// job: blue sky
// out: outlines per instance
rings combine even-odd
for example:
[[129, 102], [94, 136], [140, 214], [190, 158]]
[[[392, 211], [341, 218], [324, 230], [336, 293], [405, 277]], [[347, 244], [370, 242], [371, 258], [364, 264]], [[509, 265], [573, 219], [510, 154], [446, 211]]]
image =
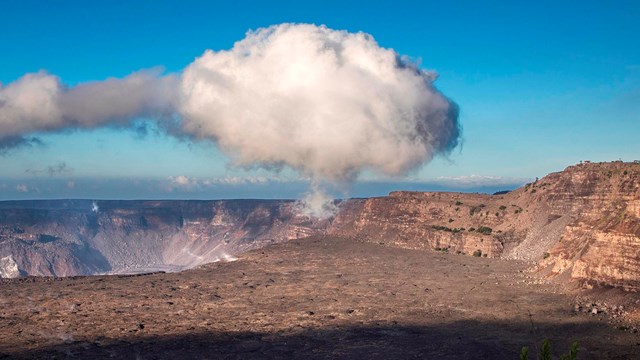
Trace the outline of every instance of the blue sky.
[[[447, 157], [439, 157], [405, 179], [375, 179], [365, 173], [364, 180], [354, 185], [348, 195], [357, 196], [381, 195], [394, 188], [479, 191], [508, 188], [583, 160], [606, 161], [621, 159], [628, 161], [640, 158], [640, 24], [640, 1], [579, 1], [387, 2], [333, 1], [311, 2], [246, 1], [224, 2], [194, 1], [123, 1], [101, 2], [59, 1], [5, 1], [0, 16], [0, 81], [5, 85], [30, 72], [45, 69], [69, 85], [127, 75], [140, 69], [162, 66], [167, 73], [179, 72], [207, 49], [230, 49], [248, 30], [285, 22], [324, 24], [331, 28], [370, 33], [381, 45], [421, 61], [422, 67], [438, 71], [437, 87], [460, 105], [464, 144]], [[38, 135], [44, 144], [14, 149], [0, 155], [0, 199], [80, 197], [87, 198], [150, 198], [294, 197], [306, 190], [292, 171], [275, 174], [268, 171], [235, 169], [214, 145], [177, 140], [150, 129], [145, 135], [132, 130], [101, 129]]]

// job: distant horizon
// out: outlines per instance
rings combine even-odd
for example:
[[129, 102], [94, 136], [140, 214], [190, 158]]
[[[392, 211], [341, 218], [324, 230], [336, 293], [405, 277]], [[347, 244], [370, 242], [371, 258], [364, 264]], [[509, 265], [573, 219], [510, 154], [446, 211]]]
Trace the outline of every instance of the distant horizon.
[[[0, 201], [75, 200], [100, 201], [139, 201], [170, 200], [181, 201], [185, 200], [202, 201], [229, 200], [299, 200], [310, 191], [309, 181], [295, 180], [265, 180], [252, 183], [239, 178], [234, 182], [209, 182], [193, 179], [183, 184], [175, 184], [167, 194], [166, 184], [153, 179], [100, 179], [101, 188], [95, 189], [96, 179], [90, 179], [85, 182], [91, 186], [83, 187], [83, 179], [76, 179], [74, 186], [81, 189], [67, 189], [67, 196], [58, 196], [69, 186], [66, 179], [45, 178], [40, 180], [40, 185], [44, 180], [45, 188], [29, 188], [30, 184], [21, 179], [5, 180], [0, 179], [0, 189], [5, 189], [0, 194]], [[569, 167], [588, 163], [597, 164], [616, 163], [622, 161], [621, 160], [597, 161], [584, 160], [534, 178], [496, 178], [475, 176], [453, 179], [442, 179], [431, 181], [394, 181], [372, 180], [355, 182], [348, 191], [337, 187], [330, 188], [328, 195], [335, 200], [378, 197], [387, 196], [390, 192], [401, 191], [463, 193], [472, 193], [492, 195], [497, 192], [515, 190], [529, 183], [553, 173], [562, 171]], [[123, 188], [136, 186], [136, 194], [146, 190], [146, 195], [119, 196]], [[29, 192], [10, 197], [10, 188], [16, 193], [21, 186], [28, 188]], [[91, 195], [90, 191], [109, 192], [109, 196]], [[639, 160], [627, 160], [623, 164], [632, 164]], [[263, 197], [259, 194], [270, 194]]]
[[[262, 188], [249, 189], [245, 186], [218, 190], [215, 193], [220, 195], [207, 195], [202, 192], [184, 192], [170, 196], [159, 191], [156, 196], [152, 195], [137, 197], [119, 197], [111, 196], [107, 197], [93, 196], [79, 196], [57, 197], [56, 193], [46, 194], [32, 193], [27, 196], [23, 193], [21, 197], [1, 197], [0, 201], [76, 200], [99, 201], [134, 201], [173, 200], [177, 201], [190, 200], [196, 201], [225, 200], [298, 200], [305, 194], [309, 192], [308, 183], [300, 182], [290, 182], [286, 183], [263, 185]], [[435, 183], [399, 182], [390, 182], [374, 181], [376, 182], [358, 183], [353, 185], [354, 189], [344, 196], [337, 192], [331, 192], [332, 198], [338, 200], [387, 196], [390, 192], [401, 191], [434, 192], [493, 194], [500, 191], [512, 191], [524, 185], [525, 181], [520, 184], [475, 186], [469, 187], [453, 187]], [[277, 190], [278, 185], [286, 185], [288, 191], [299, 191], [288, 197]], [[267, 193], [276, 194], [271, 196], [260, 196], [256, 193]], [[103, 187], [100, 192], [106, 191]], [[283, 194], [283, 196], [277, 196], [277, 194]]]

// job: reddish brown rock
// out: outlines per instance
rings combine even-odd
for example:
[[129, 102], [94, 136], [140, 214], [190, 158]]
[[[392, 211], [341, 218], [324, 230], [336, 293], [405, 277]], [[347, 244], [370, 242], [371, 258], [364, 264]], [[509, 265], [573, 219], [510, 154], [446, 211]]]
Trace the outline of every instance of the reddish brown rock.
[[[582, 164], [569, 167], [562, 172], [554, 173], [505, 195], [488, 195], [453, 193], [393, 192], [388, 197], [372, 198], [351, 204], [338, 214], [329, 233], [392, 246], [419, 249], [429, 249], [468, 254], [476, 254], [537, 262], [552, 275], [566, 275], [588, 287], [595, 284], [615, 286], [634, 291], [640, 289], [640, 164], [634, 163], [611, 162]], [[490, 228], [491, 232], [479, 233], [480, 228]]]

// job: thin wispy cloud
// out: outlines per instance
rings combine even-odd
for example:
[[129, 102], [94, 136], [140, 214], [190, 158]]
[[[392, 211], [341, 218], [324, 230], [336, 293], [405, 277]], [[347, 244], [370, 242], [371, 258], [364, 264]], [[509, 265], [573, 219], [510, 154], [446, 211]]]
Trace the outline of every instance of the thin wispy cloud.
[[0, 156], [6, 156], [10, 154], [13, 150], [17, 150], [22, 148], [26, 148], [39, 147], [44, 146], [44, 142], [38, 137], [32, 136], [24, 136], [16, 135], [12, 136], [0, 135]]
[[33, 175], [43, 175], [45, 174], [51, 177], [58, 176], [63, 176], [72, 174], [74, 170], [64, 161], [60, 161], [52, 165], [47, 166], [46, 168], [36, 169], [28, 169], [24, 172]]

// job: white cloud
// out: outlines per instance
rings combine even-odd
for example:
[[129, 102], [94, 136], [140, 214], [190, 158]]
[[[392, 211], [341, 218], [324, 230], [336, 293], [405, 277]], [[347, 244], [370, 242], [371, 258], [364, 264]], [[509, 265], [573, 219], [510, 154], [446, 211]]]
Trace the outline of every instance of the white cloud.
[[16, 191], [23, 193], [25, 193], [29, 191], [29, 187], [25, 184], [20, 184], [16, 185]]
[[3, 137], [19, 135], [35, 131], [60, 127], [63, 123], [62, 116], [58, 105], [59, 95], [62, 89], [58, 78], [42, 71], [37, 73], [27, 74], [5, 87], [0, 87], [0, 132]]
[[171, 176], [167, 178], [167, 183], [164, 187], [166, 191], [183, 190], [187, 190], [187, 191], [205, 188], [220, 185], [227, 185], [231, 186], [242, 185], [257, 185], [278, 182], [284, 182], [289, 181], [276, 177], [254, 176], [230, 176], [211, 178], [199, 179], [181, 175], [176, 176]]
[[[393, 176], [402, 175], [427, 162], [436, 154], [449, 151], [458, 144], [459, 130], [456, 105], [433, 87], [435, 74], [424, 70], [391, 49], [381, 48], [369, 34], [333, 30], [326, 27], [306, 24], [282, 24], [250, 32], [230, 50], [216, 51], [207, 50], [180, 74], [162, 77], [157, 70], [136, 72], [124, 78], [85, 83], [74, 87], [63, 86], [57, 77], [43, 72], [28, 74], [0, 89], [0, 133], [3, 138], [16, 139], [35, 132], [52, 132], [75, 128], [92, 128], [104, 126], [134, 126], [133, 120], [140, 117], [155, 118], [170, 134], [214, 141], [239, 165], [281, 168], [287, 166], [318, 181], [352, 181], [364, 170]], [[166, 123], [167, 115], [179, 114]]]
[[143, 116], [153, 116], [159, 119], [164, 115], [172, 111], [174, 101], [177, 97], [174, 92], [176, 88], [176, 78], [172, 76], [158, 77], [159, 70], [146, 70], [134, 73], [122, 79], [111, 78], [103, 81], [86, 83], [73, 87], [65, 87], [57, 77], [43, 71], [27, 74], [4, 87], [0, 86], [0, 130], [1, 138], [14, 138], [35, 132], [52, 132], [73, 128], [94, 128], [102, 126], [130, 126], [133, 119]]
[[271, 182], [282, 182], [283, 180], [279, 178], [275, 177], [255, 176], [242, 177], [238, 176], [226, 176], [228, 177], [212, 178], [203, 180], [202, 183], [205, 185], [211, 185], [220, 184], [231, 185], [254, 184], [263, 184]]
[[199, 187], [200, 185], [198, 180], [182, 175], [176, 176], [171, 176], [167, 178], [167, 183], [161, 186], [167, 191], [172, 191], [176, 190], [191, 191]]
[[181, 131], [195, 138], [215, 141], [237, 164], [276, 167], [288, 166], [317, 180], [334, 181], [354, 180], [364, 169], [388, 175], [401, 175], [431, 159], [435, 154], [448, 151], [456, 145], [458, 138], [457, 107], [432, 86], [434, 74], [418, 69], [416, 65], [405, 60], [392, 50], [380, 47], [371, 36], [363, 33], [351, 33], [310, 25], [283, 24], [250, 32], [229, 51], [207, 51], [184, 71], [180, 86], [181, 99], [179, 112], [183, 115]]
[[181, 175], [178, 176], [169, 178], [171, 182], [177, 185], [181, 186], [185, 186], [190, 185], [195, 183], [195, 180], [193, 180], [185, 176]]

